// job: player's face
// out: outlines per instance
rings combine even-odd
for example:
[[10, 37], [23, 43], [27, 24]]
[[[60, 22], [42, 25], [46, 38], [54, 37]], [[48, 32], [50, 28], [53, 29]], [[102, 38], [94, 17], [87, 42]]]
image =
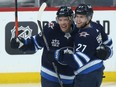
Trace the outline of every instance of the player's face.
[[70, 21], [69, 17], [60, 17], [57, 19], [60, 27], [63, 32], [69, 32], [71, 28], [71, 19]]
[[[88, 25], [85, 24], [88, 24], [89, 21], [88, 21], [88, 18], [86, 17], [86, 15], [80, 15], [80, 14], [76, 14], [76, 16], [75, 16], [75, 22], [76, 22], [77, 28], [82, 28], [84, 26], [87, 27]], [[86, 26], [85, 25], [86, 25]]]

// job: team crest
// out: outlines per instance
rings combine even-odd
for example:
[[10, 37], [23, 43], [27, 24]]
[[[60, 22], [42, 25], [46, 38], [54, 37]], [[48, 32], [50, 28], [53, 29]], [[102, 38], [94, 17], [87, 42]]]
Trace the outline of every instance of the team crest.
[[78, 34], [80, 34], [80, 37], [87, 37], [85, 36], [90, 35], [86, 32], [82, 32]]

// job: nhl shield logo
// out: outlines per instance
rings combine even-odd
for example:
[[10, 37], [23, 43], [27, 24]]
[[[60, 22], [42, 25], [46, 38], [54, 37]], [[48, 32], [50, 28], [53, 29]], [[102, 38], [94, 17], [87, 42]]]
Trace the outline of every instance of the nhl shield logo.
[[[25, 27], [21, 26], [18, 28], [19, 35], [17, 36], [25, 39], [26, 39], [31, 37], [32, 35], [32, 28], [31, 30], [29, 26]], [[17, 37], [14, 35], [16, 35], [15, 33], [16, 31], [15, 26], [11, 31], [11, 35], [12, 33], [11, 38]]]
[[[10, 22], [6, 25], [5, 30], [5, 48], [7, 53], [10, 54], [14, 55], [21, 54], [32, 54], [36, 52], [32, 51], [28, 51], [24, 52], [19, 50], [20, 49], [12, 49], [10, 46], [10, 40], [15, 37], [16, 33], [15, 35], [16, 32], [15, 27], [15, 23], [14, 22]], [[36, 23], [34, 22], [19, 22], [18, 30], [19, 34], [18, 37], [22, 37], [22, 38], [26, 39], [34, 35], [38, 34], [38, 27]]]

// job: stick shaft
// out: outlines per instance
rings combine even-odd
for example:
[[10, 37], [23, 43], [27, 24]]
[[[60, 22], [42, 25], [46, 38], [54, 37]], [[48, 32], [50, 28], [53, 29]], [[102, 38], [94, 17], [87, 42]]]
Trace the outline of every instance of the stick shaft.
[[[48, 43], [43, 30], [41, 25], [41, 21], [37, 20], [39, 21], [37, 21], [40, 28], [40, 30], [42, 34], [45, 45], [48, 51], [50, 50]], [[57, 68], [56, 64], [53, 62], [52, 63], [52, 64], [57, 75], [58, 80], [61, 87], [63, 87], [63, 82], [62, 82], [59, 74]]]
[[41, 21], [38, 20], [38, 25], [39, 23], [40, 30], [42, 33], [43, 39], [45, 44], [48, 51], [50, 50], [47, 40], [45, 36], [41, 25]]
[[17, 0], [15, 0], [15, 23], [16, 33], [16, 37], [18, 37], [18, 5]]
[[[39, 27], [40, 30], [42, 34], [44, 42], [48, 51], [50, 51], [50, 49], [45, 35], [43, 29], [41, 25], [42, 17], [42, 15], [46, 7], [46, 3], [43, 3], [39, 10], [38, 20], [37, 20]], [[61, 87], [63, 87], [63, 82], [61, 80], [60, 76], [58, 72], [57, 67], [53, 61], [52, 64], [57, 75], [58, 80]]]

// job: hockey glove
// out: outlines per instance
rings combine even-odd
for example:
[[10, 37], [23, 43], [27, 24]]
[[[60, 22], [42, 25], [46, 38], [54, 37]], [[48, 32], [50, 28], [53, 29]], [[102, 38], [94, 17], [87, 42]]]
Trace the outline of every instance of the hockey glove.
[[26, 42], [24, 38], [20, 37], [18, 37], [17, 40], [18, 44], [19, 42], [19, 47], [17, 48], [21, 48]]
[[16, 40], [16, 38], [12, 38], [10, 42], [11, 48], [16, 49], [19, 47], [19, 44]]
[[73, 54], [73, 48], [72, 47], [68, 48], [70, 47], [65, 47], [63, 48], [62, 48], [58, 50], [56, 50], [55, 54], [55, 58], [59, 63], [63, 65], [67, 65], [64, 60], [64, 55], [69, 54]]
[[11, 48], [15, 49], [20, 48], [24, 45], [25, 41], [23, 38], [18, 38], [20, 37], [16, 38], [12, 38], [11, 41]]
[[69, 48], [65, 47], [57, 50], [49, 50], [47, 53], [48, 58], [49, 62], [52, 62], [57, 61], [59, 63], [63, 65], [66, 65], [64, 61], [63, 62], [64, 58], [64, 55], [67, 54], [72, 54], [73, 53], [72, 48]]
[[98, 47], [97, 47], [96, 51], [95, 56], [100, 59], [105, 60], [109, 58], [111, 51], [109, 47], [103, 44], [101, 45]]

